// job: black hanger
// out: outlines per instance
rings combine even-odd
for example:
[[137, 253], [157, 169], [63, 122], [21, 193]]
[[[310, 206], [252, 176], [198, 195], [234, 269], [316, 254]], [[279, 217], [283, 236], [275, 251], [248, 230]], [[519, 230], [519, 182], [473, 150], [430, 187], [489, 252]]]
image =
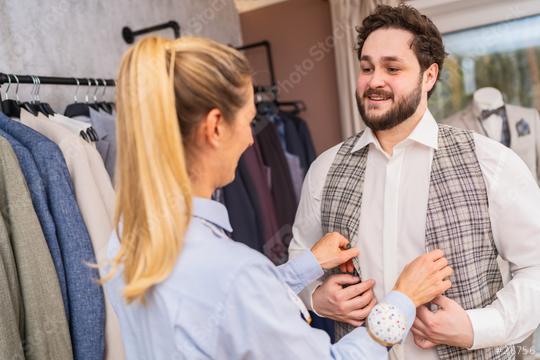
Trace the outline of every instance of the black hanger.
[[307, 108], [303, 100], [298, 100], [296, 101], [278, 101], [277, 104], [280, 108], [284, 107], [288, 107], [290, 106], [293, 108], [291, 112], [295, 115], [298, 115], [299, 113], [307, 110]]
[[80, 134], [80, 135], [85, 141], [90, 142], [89, 138], [88, 137], [88, 136], [84, 130], [81, 130], [79, 134]]
[[[97, 80], [96, 79], [92, 79], [95, 83], [95, 86], [96, 88], [93, 95], [93, 102], [91, 102], [89, 103], [89, 107], [90, 107], [96, 111], [99, 111], [100, 109], [99, 104], [98, 106], [97, 92], [99, 89], [99, 85]], [[89, 85], [90, 87], [90, 83], [91, 79], [89, 79], [88, 78]]]
[[19, 82], [17, 77], [15, 74], [14, 76], [17, 82], [16, 93], [17, 100], [9, 99], [9, 91], [11, 84], [11, 76], [7, 74], [8, 80], [8, 87], [6, 91], [6, 99], [1, 102], [1, 110], [7, 117], [14, 118], [20, 118], [20, 105], [18, 99], [18, 92]]
[[39, 109], [38, 105], [36, 103], [36, 94], [37, 84], [36, 80], [34, 76], [32, 76], [33, 85], [34, 85], [31, 92], [32, 99], [30, 101], [26, 101], [24, 102], [20, 105], [22, 109], [24, 109], [30, 113], [35, 116], [37, 116]]
[[278, 107], [274, 101], [261, 101], [256, 104], [257, 113], [261, 115], [277, 115], [279, 111]]
[[[108, 103], [104, 101], [100, 101], [102, 102], [97, 102], [98, 108], [100, 110], [105, 112], [109, 114], [112, 114], [112, 106]], [[107, 91], [107, 85], [105, 80], [103, 79], [102, 78], [103, 84], [103, 91], [100, 98], [105, 99], [106, 89]]]
[[39, 92], [41, 84], [41, 80], [36, 75], [35, 80], [36, 78], [37, 88], [36, 94], [37, 106], [37, 110], [46, 116], [51, 116], [55, 114], [54, 110], [52, 108], [48, 103], [40, 101]]
[[255, 98], [257, 113], [260, 115], [277, 115], [279, 111], [277, 99], [277, 94], [274, 87], [255, 86]]
[[99, 137], [95, 129], [91, 126], [90, 127], [86, 129], [86, 133], [91, 141], [96, 142], [99, 140]]
[[[74, 103], [67, 106], [63, 114], [68, 117], [83, 116], [89, 116], [88, 92], [85, 97], [86, 103], [79, 103], [78, 100], [77, 95], [80, 84], [78, 79], [75, 78], [77, 84], [76, 93], [74, 96]], [[90, 85], [90, 80], [88, 79], [89, 87]]]

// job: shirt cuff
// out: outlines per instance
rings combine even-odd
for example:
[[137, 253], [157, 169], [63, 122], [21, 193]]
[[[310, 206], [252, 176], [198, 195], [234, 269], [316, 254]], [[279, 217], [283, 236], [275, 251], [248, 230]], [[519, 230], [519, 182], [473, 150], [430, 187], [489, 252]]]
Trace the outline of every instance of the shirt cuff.
[[321, 277], [324, 273], [322, 268], [315, 257], [312, 252], [308, 250], [301, 255], [289, 260], [289, 265], [292, 270], [301, 281], [302, 284], [308, 284], [312, 283]]
[[505, 329], [504, 320], [497, 309], [486, 307], [487, 308], [466, 310], [472, 325], [473, 331], [473, 344], [470, 350], [480, 349], [489, 347], [502, 346], [505, 342]]
[[394, 291], [386, 296], [380, 303], [375, 306], [369, 315], [367, 321], [369, 335], [377, 342], [384, 346], [391, 346], [401, 342], [407, 335], [411, 327], [414, 320], [416, 310], [414, 305], [408, 297], [401, 293]]
[[313, 288], [310, 293], [309, 296], [309, 309], [319, 317], [321, 318], [325, 318], [324, 316], [320, 314], [314, 309], [313, 302], [313, 294], [318, 287], [322, 285], [322, 282], [318, 282]]
[[404, 294], [398, 291], [392, 291], [385, 296], [381, 303], [387, 303], [396, 306], [401, 312], [405, 317], [407, 321], [407, 333], [413, 325], [414, 320], [416, 316], [416, 308], [414, 304], [411, 299]]

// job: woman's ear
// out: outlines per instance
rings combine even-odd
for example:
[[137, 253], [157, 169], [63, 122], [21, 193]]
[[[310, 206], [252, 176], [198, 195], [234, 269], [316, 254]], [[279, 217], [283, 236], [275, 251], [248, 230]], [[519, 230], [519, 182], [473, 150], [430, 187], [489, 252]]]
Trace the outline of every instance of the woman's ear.
[[218, 109], [211, 109], [201, 121], [200, 132], [201, 141], [202, 140], [213, 147], [217, 147], [223, 138], [225, 129], [225, 123], [222, 112]]

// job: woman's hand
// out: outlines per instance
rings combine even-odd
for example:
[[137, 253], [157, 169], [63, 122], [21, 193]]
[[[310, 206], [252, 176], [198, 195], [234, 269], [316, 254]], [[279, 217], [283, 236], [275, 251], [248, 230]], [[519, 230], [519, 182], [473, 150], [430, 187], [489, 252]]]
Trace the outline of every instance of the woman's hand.
[[337, 232], [327, 234], [316, 243], [314, 245], [311, 249], [312, 252], [323, 269], [331, 269], [340, 266], [340, 270], [343, 272], [352, 272], [353, 267], [350, 260], [360, 254], [357, 248], [346, 249], [349, 242], [346, 238]]
[[409, 297], [417, 307], [431, 301], [445, 291], [450, 288], [451, 284], [449, 278], [454, 271], [448, 266], [448, 262], [441, 250], [437, 249], [418, 257], [404, 268], [395, 284], [394, 290], [401, 292]]

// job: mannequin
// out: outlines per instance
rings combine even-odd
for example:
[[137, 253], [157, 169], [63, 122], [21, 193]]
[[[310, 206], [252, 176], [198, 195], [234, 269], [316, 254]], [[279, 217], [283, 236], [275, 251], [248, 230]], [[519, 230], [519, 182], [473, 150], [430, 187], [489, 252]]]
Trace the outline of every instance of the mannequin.
[[536, 109], [513, 105], [505, 104], [501, 91], [491, 87], [477, 89], [473, 95], [472, 102], [463, 110], [441, 121], [441, 123], [473, 131], [497, 141], [513, 150], [528, 166], [536, 180], [540, 185], [540, 115]]
[[[474, 93], [472, 106], [474, 115], [478, 119], [482, 119], [482, 112], [487, 110], [488, 111], [498, 109], [505, 105], [502, 93], [497, 89], [489, 87], [479, 89]], [[503, 122], [503, 118], [497, 114], [492, 114], [482, 121], [481, 122], [484, 131], [484, 135], [501, 142], [502, 138]]]

